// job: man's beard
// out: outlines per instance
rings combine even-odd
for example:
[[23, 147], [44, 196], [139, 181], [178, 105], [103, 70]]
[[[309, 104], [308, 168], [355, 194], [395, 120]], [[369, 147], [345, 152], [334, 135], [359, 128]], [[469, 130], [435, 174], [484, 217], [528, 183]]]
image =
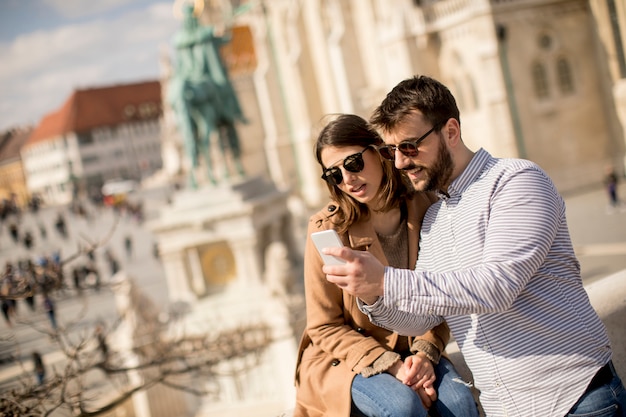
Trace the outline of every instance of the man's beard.
[[[416, 190], [417, 191], [440, 191], [445, 189], [449, 185], [449, 181], [452, 175], [454, 164], [449, 151], [441, 139], [440, 139], [439, 144], [438, 155], [432, 167], [422, 167], [426, 172], [425, 185], [421, 188], [417, 183], [411, 182]], [[404, 171], [409, 171], [417, 167], [413, 162], [410, 166], [403, 168]]]

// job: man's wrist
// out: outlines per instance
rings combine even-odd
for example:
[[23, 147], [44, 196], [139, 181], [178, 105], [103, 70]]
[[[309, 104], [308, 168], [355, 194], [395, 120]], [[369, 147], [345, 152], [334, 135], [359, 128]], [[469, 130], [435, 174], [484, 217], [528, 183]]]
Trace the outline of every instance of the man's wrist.
[[381, 297], [376, 296], [372, 296], [372, 297], [361, 298], [361, 300], [364, 304], [369, 305], [375, 304], [378, 300]]

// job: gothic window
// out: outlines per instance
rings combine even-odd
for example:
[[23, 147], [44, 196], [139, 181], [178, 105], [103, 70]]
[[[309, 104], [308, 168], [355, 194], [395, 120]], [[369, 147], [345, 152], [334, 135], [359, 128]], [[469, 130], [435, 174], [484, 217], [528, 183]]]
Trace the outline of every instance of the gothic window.
[[532, 67], [532, 76], [534, 89], [536, 97], [541, 99], [549, 97], [549, 88], [547, 74], [545, 66], [539, 62], [535, 62]]
[[558, 80], [558, 84], [561, 92], [565, 94], [570, 94], [574, 92], [574, 84], [572, 74], [571, 67], [568, 60], [564, 57], [558, 58], [556, 66]]

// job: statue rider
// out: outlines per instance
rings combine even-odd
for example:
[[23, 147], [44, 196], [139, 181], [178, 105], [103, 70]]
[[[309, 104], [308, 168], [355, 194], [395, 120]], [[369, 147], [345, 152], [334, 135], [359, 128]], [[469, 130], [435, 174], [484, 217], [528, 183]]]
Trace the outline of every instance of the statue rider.
[[219, 53], [220, 48], [230, 41], [229, 37], [218, 36], [212, 26], [201, 26], [193, 12], [193, 6], [188, 4], [183, 7], [184, 19], [182, 29], [174, 35], [174, 45], [176, 49], [176, 67], [168, 88], [168, 99], [176, 113], [179, 130], [183, 136], [186, 153], [192, 163], [189, 174], [189, 182], [192, 188], [197, 188], [197, 183], [194, 170], [198, 167], [200, 156], [205, 160], [208, 180], [215, 185], [216, 181], [211, 164], [211, 136], [216, 132], [224, 163], [224, 177], [229, 178], [229, 170], [226, 161], [227, 153], [231, 154], [233, 164], [239, 175], [243, 176], [244, 172], [241, 163], [241, 153], [238, 135], [235, 128], [235, 122], [247, 122], [244, 116], [234, 89], [229, 79], [227, 69]]

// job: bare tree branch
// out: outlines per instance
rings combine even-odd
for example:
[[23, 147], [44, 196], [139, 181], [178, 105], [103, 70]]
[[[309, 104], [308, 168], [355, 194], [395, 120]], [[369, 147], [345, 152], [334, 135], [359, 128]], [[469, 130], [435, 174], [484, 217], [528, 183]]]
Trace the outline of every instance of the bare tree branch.
[[[63, 409], [75, 416], [86, 417], [99, 416], [119, 406], [138, 392], [159, 384], [196, 395], [217, 395], [217, 392], [208, 392], [181, 382], [178, 378], [190, 379], [196, 374], [211, 379], [224, 375], [236, 375], [257, 365], [264, 351], [272, 342], [270, 329], [261, 323], [212, 334], [187, 336], [169, 340], [162, 335], [151, 344], [142, 346], [133, 352], [140, 361], [134, 366], [127, 366], [117, 352], [103, 359], [93, 335], [74, 344], [70, 344], [65, 336], [59, 336], [58, 341], [65, 356], [65, 365], [61, 371], [55, 370], [55, 375], [39, 387], [25, 377], [18, 386], [0, 395], [0, 416], [20, 415], [45, 416], [56, 410]], [[105, 403], [94, 403], [90, 393], [95, 392], [92, 384], [87, 382], [89, 374], [98, 371], [104, 375], [110, 391], [118, 393]], [[226, 361], [247, 359], [244, 369], [234, 366], [228, 371], [218, 370]], [[131, 384], [126, 376], [131, 372], [140, 372], [142, 382], [137, 385]], [[122, 380], [116, 379], [115, 375], [121, 376]]]

